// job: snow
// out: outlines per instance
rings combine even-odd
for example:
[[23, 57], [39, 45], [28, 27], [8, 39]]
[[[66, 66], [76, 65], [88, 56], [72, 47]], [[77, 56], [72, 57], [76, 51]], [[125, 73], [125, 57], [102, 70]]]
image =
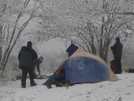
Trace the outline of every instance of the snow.
[[134, 73], [123, 73], [117, 75], [120, 80], [118, 81], [113, 82], [107, 81], [96, 83], [95, 83], [75, 84], [74, 86], [70, 86], [68, 89], [65, 87], [56, 87], [54, 84], [51, 89], [48, 89], [46, 86], [42, 85], [47, 79], [35, 79], [35, 80], [38, 85], [33, 87], [31, 87], [29, 83], [29, 79], [27, 79], [27, 87], [25, 88], [21, 88], [20, 83], [21, 85], [21, 81], [19, 80], [13, 81], [9, 81], [5, 83], [3, 81], [3, 86], [1, 83], [0, 90], [0, 101], [133, 101], [134, 97]]

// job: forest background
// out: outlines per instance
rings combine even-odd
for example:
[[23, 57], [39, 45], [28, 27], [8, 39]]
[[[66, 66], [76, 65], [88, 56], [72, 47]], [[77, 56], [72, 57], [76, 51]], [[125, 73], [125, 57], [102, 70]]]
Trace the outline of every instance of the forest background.
[[114, 44], [116, 36], [119, 36], [123, 45], [122, 66], [123, 69], [130, 68], [134, 68], [132, 63], [134, 62], [133, 58], [134, 58], [133, 52], [134, 48], [133, 42], [134, 34], [134, 0], [119, 0], [121, 1], [113, 0], [54, 0], [1, 0], [0, 3], [0, 63], [0, 79], [10, 79], [20, 72], [20, 70], [18, 67], [18, 54], [22, 46], [26, 45], [29, 40], [33, 42], [33, 48], [37, 51], [38, 55], [44, 57], [43, 63], [41, 64], [41, 68], [42, 74], [53, 73], [57, 69], [59, 64], [63, 61], [67, 59], [67, 55], [65, 49], [70, 45], [71, 41], [88, 52], [99, 56], [105, 60], [109, 64], [113, 57], [110, 47]]

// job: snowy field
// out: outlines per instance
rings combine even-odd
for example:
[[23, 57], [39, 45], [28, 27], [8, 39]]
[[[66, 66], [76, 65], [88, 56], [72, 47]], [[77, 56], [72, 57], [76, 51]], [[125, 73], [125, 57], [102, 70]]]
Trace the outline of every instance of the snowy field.
[[122, 73], [124, 74], [120, 74], [116, 75], [118, 76], [120, 80], [115, 82], [111, 82], [107, 81], [98, 83], [77, 84], [68, 88], [68, 89], [64, 87], [56, 87], [54, 84], [51, 89], [48, 89], [46, 86], [42, 85], [46, 80], [47, 79], [35, 80], [38, 85], [34, 87], [30, 87], [29, 80], [28, 78], [27, 81], [27, 88], [21, 88], [20, 83], [21, 85], [21, 81], [19, 80], [15, 81], [11, 81], [6, 83], [1, 84], [0, 89], [0, 101], [134, 101], [134, 73]]

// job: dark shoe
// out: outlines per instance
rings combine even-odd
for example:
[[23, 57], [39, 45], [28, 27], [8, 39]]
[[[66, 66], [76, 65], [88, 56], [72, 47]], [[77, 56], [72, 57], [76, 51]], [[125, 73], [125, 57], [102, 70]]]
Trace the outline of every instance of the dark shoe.
[[38, 83], [35, 83], [31, 84], [31, 86], [36, 86], [37, 84]]
[[21, 88], [26, 88], [26, 86], [22, 86]]
[[48, 85], [47, 88], [49, 89], [53, 88], [52, 87]]

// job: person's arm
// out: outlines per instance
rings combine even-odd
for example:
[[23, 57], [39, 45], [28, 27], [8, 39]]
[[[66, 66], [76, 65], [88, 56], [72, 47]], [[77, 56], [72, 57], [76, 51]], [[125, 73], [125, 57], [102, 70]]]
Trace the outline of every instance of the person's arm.
[[113, 52], [113, 46], [112, 46], [110, 48]]
[[20, 62], [20, 58], [21, 50], [18, 55], [18, 59]]
[[39, 74], [40, 75], [41, 75], [40, 70], [40, 64], [38, 62], [37, 66], [37, 70]]
[[67, 48], [66, 51], [68, 53], [70, 49], [71, 48]]
[[116, 43], [114, 45], [110, 47], [112, 51], [115, 51]]

